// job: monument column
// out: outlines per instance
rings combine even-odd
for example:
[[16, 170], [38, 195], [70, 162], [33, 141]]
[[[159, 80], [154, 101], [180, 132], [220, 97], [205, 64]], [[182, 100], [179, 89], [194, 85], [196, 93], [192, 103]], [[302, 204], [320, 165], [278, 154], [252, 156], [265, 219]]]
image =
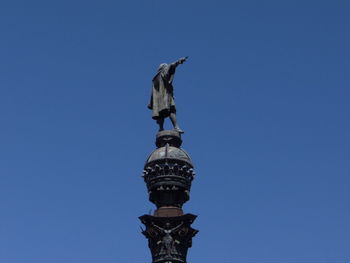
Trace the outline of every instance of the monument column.
[[152, 263], [186, 263], [187, 251], [192, 245], [192, 239], [198, 231], [192, 228], [191, 225], [197, 217], [192, 214], [183, 214], [182, 205], [190, 199], [191, 184], [195, 175], [191, 158], [181, 147], [182, 142], [181, 135], [177, 130], [164, 130], [157, 133], [156, 140], [157, 149], [153, 151], [147, 159], [144, 167], [143, 176], [146, 183], [150, 201], [155, 204], [157, 208], [153, 215], [144, 215], [140, 217], [141, 222], [146, 226], [142, 232], [148, 240], [148, 244], [152, 255]]
[[[157, 72], [152, 81], [152, 91], [148, 107], [152, 112], [152, 119], [156, 120], [159, 127], [159, 131], [156, 136], [156, 143], [157, 149], [153, 151], [147, 159], [144, 168], [143, 176], [146, 183], [150, 201], [155, 204], [157, 208], [153, 215], [144, 215], [140, 217], [141, 222], [146, 226], [142, 232], [148, 240], [148, 244], [152, 255], [152, 263], [186, 263], [187, 251], [192, 245], [192, 239], [198, 231], [192, 228], [191, 225], [197, 216], [190, 214], [184, 214], [182, 208], [183, 204], [189, 200], [190, 196], [191, 183], [195, 175], [191, 158], [181, 147], [182, 142], [181, 135], [184, 131], [179, 126], [177, 121], [173, 82], [176, 69], [180, 65], [186, 61], [188, 57], [183, 57], [174, 62], [169, 64], [165, 63], [160, 64]], [[173, 130], [164, 130], [164, 120], [169, 117], [173, 125]]]

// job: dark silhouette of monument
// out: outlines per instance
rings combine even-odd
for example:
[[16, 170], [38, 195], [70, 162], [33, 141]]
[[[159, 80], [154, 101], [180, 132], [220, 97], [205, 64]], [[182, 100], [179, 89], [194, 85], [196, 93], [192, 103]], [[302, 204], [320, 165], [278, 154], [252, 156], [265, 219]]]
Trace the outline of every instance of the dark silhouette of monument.
[[[173, 118], [176, 111], [173, 97], [172, 82], [176, 66], [184, 62], [187, 58], [183, 58], [171, 64], [161, 64], [160, 69], [153, 80], [153, 84], [150, 108], [153, 109], [152, 117], [157, 120], [161, 130], [156, 134], [156, 143], [157, 149], [152, 152], [147, 159], [144, 166], [143, 177], [146, 184], [149, 196], [149, 201], [155, 204], [157, 208], [153, 215], [144, 215], [140, 217], [141, 222], [146, 226], [142, 232], [148, 240], [148, 244], [152, 255], [152, 263], [186, 263], [187, 251], [192, 245], [192, 239], [198, 231], [192, 228], [191, 225], [197, 217], [192, 214], [183, 214], [182, 205], [190, 199], [191, 184], [195, 175], [191, 158], [186, 151], [181, 148], [182, 142], [181, 133], [183, 133]], [[163, 123], [165, 117], [170, 117], [174, 126], [174, 130], [163, 130]]]

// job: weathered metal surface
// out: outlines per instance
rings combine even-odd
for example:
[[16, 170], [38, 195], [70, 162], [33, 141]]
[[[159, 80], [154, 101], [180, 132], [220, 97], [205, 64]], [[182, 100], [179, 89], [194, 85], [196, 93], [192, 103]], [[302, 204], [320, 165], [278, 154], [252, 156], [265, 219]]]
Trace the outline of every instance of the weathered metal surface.
[[185, 150], [171, 146], [167, 146], [161, 147], [152, 152], [150, 156], [148, 158], [146, 162], [146, 164], [156, 160], [163, 159], [176, 159], [181, 160], [187, 162], [192, 165], [192, 161], [189, 155]]
[[156, 136], [156, 145], [159, 149], [159, 147], [163, 147], [167, 144], [169, 144], [169, 146], [173, 146], [178, 148], [180, 147], [182, 143], [181, 134], [178, 132], [174, 130], [164, 130], [159, 132], [158, 132]]
[[160, 131], [164, 130], [164, 119], [169, 117], [173, 125], [175, 131], [178, 131], [179, 133], [183, 133], [178, 124], [176, 118], [176, 109], [173, 89], [173, 85], [172, 85], [176, 70], [178, 66], [186, 61], [187, 57], [184, 57], [174, 62], [169, 64], [165, 63], [161, 63], [156, 74], [152, 80], [152, 88], [150, 100], [148, 108], [152, 110], [152, 118], [157, 121]]
[[154, 216], [157, 217], [174, 217], [181, 216], [183, 215], [183, 211], [182, 208], [177, 207], [173, 206], [164, 206], [159, 208], [154, 212]]
[[153, 263], [185, 263], [188, 249], [192, 246], [192, 238], [197, 234], [198, 230], [193, 229], [191, 225], [197, 216], [190, 214], [186, 214], [186, 215], [174, 217], [157, 217], [146, 215], [140, 217], [141, 222], [147, 227], [142, 232], [148, 240], [149, 247], [151, 251]]

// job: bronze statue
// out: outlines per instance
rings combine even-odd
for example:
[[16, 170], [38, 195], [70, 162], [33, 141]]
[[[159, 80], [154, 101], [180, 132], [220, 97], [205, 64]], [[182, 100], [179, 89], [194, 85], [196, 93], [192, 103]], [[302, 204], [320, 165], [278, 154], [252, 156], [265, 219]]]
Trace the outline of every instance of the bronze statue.
[[[164, 235], [161, 241], [158, 241], [158, 244], [162, 244], [162, 248], [160, 254], [165, 254], [169, 257], [171, 257], [172, 254], [177, 254], [176, 248], [175, 247], [175, 243], [180, 243], [178, 240], [174, 239], [171, 235], [174, 231], [178, 230], [183, 224], [183, 221], [182, 223], [175, 227], [171, 229], [165, 229], [153, 224], [153, 226], [162, 232], [163, 232]], [[169, 225], [171, 224], [167, 223], [167, 227], [169, 227]]]
[[159, 126], [159, 131], [164, 130], [164, 119], [169, 117], [172, 123], [175, 130], [180, 133], [185, 133], [180, 128], [177, 123], [176, 116], [176, 110], [174, 97], [173, 92], [173, 86], [172, 84], [176, 69], [177, 66], [184, 63], [188, 57], [183, 57], [173, 63], [169, 64], [164, 63], [160, 64], [159, 68], [157, 73], [152, 80], [153, 84], [152, 88], [152, 92], [150, 102], [148, 108], [152, 110], [152, 118], [156, 120]]

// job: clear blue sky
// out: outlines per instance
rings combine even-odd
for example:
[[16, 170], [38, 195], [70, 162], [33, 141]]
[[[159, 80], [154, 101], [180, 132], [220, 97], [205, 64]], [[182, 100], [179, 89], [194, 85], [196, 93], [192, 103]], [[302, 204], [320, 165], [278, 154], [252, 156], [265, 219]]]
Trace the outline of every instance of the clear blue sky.
[[138, 217], [154, 208], [147, 200], [146, 188], [140, 176], [146, 156], [154, 149], [154, 138], [157, 128], [147, 108], [152, 77], [161, 62], [171, 62], [182, 56], [189, 55], [189, 61], [178, 69], [174, 84], [180, 124], [185, 131], [183, 147], [192, 155], [197, 174], [192, 190], [190, 202], [185, 205], [185, 211], [200, 215], [193, 227], [200, 229], [188, 257], [189, 262], [285, 263], [350, 263], [349, 161], [350, 157], [350, 83], [349, 79], [350, 43], [350, 1], [271, 1], [252, 0], [226, 1], [111, 1], [46, 1], [0, 1], [0, 263], [89, 263], [150, 262], [147, 240], [140, 234]]

